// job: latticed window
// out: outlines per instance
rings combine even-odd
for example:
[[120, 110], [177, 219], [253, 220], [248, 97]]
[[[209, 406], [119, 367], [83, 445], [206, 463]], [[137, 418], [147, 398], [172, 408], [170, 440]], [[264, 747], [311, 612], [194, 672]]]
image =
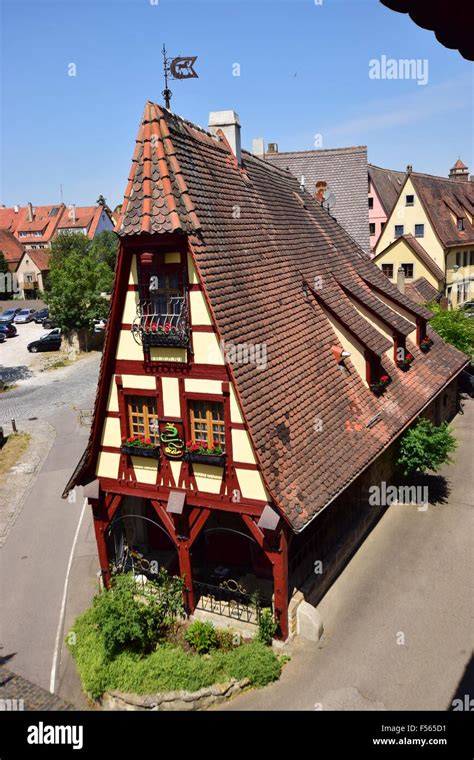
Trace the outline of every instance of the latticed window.
[[150, 298], [153, 304], [155, 313], [164, 316], [169, 316], [174, 314], [178, 314], [181, 308], [181, 303], [178, 299], [182, 294], [179, 281], [179, 275], [177, 271], [166, 273], [160, 272], [150, 277]]
[[128, 408], [129, 434], [131, 436], [143, 437], [144, 439], [148, 439], [153, 443], [159, 445], [159, 428], [156, 398], [134, 396], [128, 398], [127, 404]]
[[190, 403], [190, 412], [191, 434], [193, 443], [205, 443], [210, 449], [219, 446], [225, 451], [224, 407], [222, 403], [216, 402], [194, 401]]

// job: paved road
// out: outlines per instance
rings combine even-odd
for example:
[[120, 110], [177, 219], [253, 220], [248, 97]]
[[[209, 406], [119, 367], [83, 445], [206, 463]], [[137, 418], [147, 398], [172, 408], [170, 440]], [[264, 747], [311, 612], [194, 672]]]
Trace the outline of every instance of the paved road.
[[[92, 409], [96, 386], [99, 355], [79, 360], [76, 365], [24, 381], [19, 388], [0, 399], [0, 421], [9, 421], [12, 415], [21, 421], [33, 416], [55, 427], [56, 437], [53, 446], [0, 553], [0, 597], [2, 601], [0, 628], [0, 656], [12, 656], [8, 663], [13, 671], [46, 689], [49, 688], [66, 575], [73, 543], [82, 509], [82, 498], [71, 504], [61, 498], [62, 491], [86, 444], [89, 429], [79, 426], [77, 409]], [[81, 602], [76, 605], [80, 610], [87, 606], [94, 590], [97, 561], [96, 550], [91, 540], [91, 516], [86, 509], [76, 549], [82, 571], [70, 588], [73, 602], [78, 596]], [[25, 421], [20, 427], [27, 429]]]
[[237, 697], [221, 710], [288, 710], [341, 709], [446, 710], [450, 704], [471, 658], [472, 647], [473, 579], [473, 474], [472, 461], [474, 418], [474, 401], [467, 401], [464, 416], [458, 416], [454, 423], [460, 443], [455, 463], [443, 469], [452, 489], [447, 503], [421, 512], [410, 506], [392, 506], [319, 605], [326, 632], [318, 644], [300, 643], [278, 684]]
[[100, 358], [100, 353], [94, 353], [89, 356], [78, 360], [76, 364], [60, 369], [48, 371], [20, 382], [18, 388], [0, 396], [0, 425], [8, 422], [13, 418], [20, 420], [31, 417], [46, 418], [56, 413], [61, 408], [74, 406], [78, 409], [91, 409], [94, 401]]

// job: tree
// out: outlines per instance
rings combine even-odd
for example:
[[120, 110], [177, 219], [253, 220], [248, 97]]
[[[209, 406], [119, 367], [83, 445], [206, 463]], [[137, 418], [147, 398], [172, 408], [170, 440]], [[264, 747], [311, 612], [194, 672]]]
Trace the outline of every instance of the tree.
[[118, 237], [112, 230], [106, 230], [97, 235], [92, 242], [91, 247], [92, 251], [96, 254], [98, 260], [106, 263], [112, 271], [114, 271], [117, 257], [118, 247]]
[[397, 463], [403, 467], [405, 475], [417, 472], [423, 473], [427, 470], [437, 471], [440, 466], [451, 461], [449, 454], [457, 448], [457, 442], [446, 421], [437, 426], [427, 419], [421, 418], [415, 425], [409, 428], [401, 438]]
[[440, 336], [444, 340], [470, 356], [474, 353], [474, 319], [467, 316], [463, 309], [449, 310], [444, 309], [437, 303], [429, 303], [428, 308], [435, 314], [430, 321], [430, 325]]
[[106, 318], [109, 310], [109, 301], [100, 294], [111, 291], [113, 279], [113, 273], [107, 263], [99, 259], [98, 254], [87, 237], [81, 234], [66, 234], [62, 233], [53, 243], [45, 298], [52, 315], [63, 329], [78, 330], [85, 328], [92, 329], [94, 319]]

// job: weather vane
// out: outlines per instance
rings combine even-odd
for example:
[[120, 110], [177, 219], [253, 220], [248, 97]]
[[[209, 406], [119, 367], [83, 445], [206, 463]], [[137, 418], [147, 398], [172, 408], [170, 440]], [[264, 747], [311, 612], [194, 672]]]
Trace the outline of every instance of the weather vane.
[[198, 74], [194, 70], [193, 66], [198, 56], [178, 57], [172, 59], [168, 59], [165, 44], [163, 44], [162, 52], [163, 56], [164, 72], [165, 88], [162, 93], [165, 101], [166, 108], [170, 110], [170, 104], [172, 92], [168, 86], [168, 77], [175, 79], [179, 79], [198, 78]]

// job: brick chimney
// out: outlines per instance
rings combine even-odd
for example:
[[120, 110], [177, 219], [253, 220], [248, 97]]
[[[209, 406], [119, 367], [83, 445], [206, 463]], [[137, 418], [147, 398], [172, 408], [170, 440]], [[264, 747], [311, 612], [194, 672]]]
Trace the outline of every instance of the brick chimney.
[[278, 153], [278, 144], [276, 143], [269, 143], [268, 146], [268, 153]]
[[239, 165], [242, 163], [241, 148], [241, 129], [239, 116], [234, 110], [226, 110], [228, 111], [210, 112], [208, 125], [210, 133], [216, 134], [219, 129], [223, 132], [236, 158]]
[[449, 177], [450, 180], [458, 181], [462, 181], [466, 182], [469, 181], [469, 170], [467, 166], [459, 159], [458, 159], [454, 165], [450, 170]]

